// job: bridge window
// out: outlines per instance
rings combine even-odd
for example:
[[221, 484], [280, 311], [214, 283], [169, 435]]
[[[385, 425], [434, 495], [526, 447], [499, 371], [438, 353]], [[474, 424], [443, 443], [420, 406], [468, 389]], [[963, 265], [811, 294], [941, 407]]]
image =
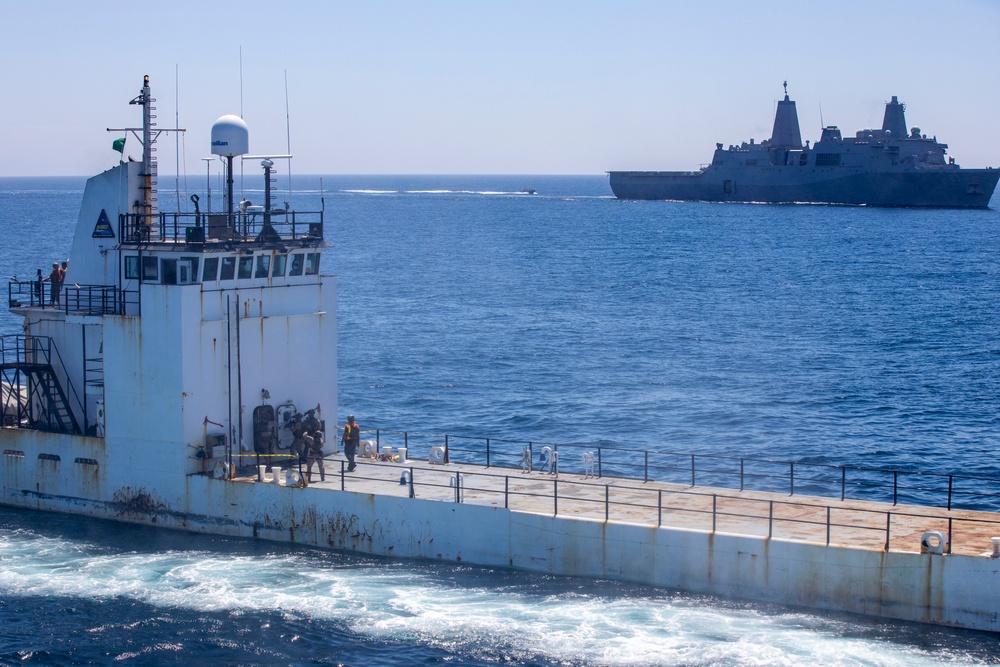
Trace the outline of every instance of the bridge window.
[[304, 255], [301, 253], [292, 254], [291, 268], [288, 275], [291, 276], [299, 276], [303, 274], [304, 259]]
[[163, 259], [161, 262], [161, 272], [163, 284], [177, 284], [177, 259]]
[[223, 257], [221, 264], [220, 280], [232, 280], [235, 275], [236, 258], [231, 256], [227, 257]]
[[315, 275], [319, 273], [321, 253], [308, 253], [306, 257], [305, 275]]
[[841, 155], [838, 153], [829, 154], [817, 153], [815, 156], [815, 166], [839, 166], [841, 163]]
[[216, 281], [218, 278], [219, 258], [215, 257], [205, 259], [203, 270], [203, 282]]
[[272, 273], [272, 277], [282, 277], [285, 275], [287, 262], [287, 254], [278, 254], [274, 256], [274, 260]]
[[139, 279], [139, 261], [138, 257], [133, 255], [124, 257], [124, 263], [125, 279]]
[[147, 256], [142, 258], [142, 279], [145, 281], [157, 281], [159, 276], [158, 271], [159, 264], [157, 256]]
[[256, 267], [255, 278], [267, 278], [269, 274], [271, 256], [267, 254], [261, 254], [257, 256], [257, 263]]
[[239, 259], [238, 279], [248, 279], [252, 277], [253, 263], [253, 255], [249, 256], [241, 256]]

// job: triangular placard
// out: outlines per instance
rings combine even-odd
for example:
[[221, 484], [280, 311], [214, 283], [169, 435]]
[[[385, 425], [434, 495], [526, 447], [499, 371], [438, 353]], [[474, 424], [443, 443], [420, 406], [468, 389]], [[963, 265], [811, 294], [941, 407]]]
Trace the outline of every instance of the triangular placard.
[[92, 235], [93, 238], [114, 238], [114, 233], [105, 210], [102, 209]]

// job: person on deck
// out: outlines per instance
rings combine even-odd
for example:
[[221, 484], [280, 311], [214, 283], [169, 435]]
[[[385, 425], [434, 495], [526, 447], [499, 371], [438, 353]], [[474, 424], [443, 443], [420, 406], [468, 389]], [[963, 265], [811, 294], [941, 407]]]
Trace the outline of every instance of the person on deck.
[[55, 306], [59, 305], [60, 301], [60, 293], [64, 274], [63, 273], [58, 262], [53, 262], [51, 271], [48, 277], [42, 280], [50, 282], [50, 305]]
[[348, 415], [348, 421], [345, 425], [342, 440], [346, 457], [348, 462], [347, 472], [352, 472], [356, 467], [355, 460], [355, 456], [360, 440], [360, 429], [359, 425], [355, 423], [354, 415]]

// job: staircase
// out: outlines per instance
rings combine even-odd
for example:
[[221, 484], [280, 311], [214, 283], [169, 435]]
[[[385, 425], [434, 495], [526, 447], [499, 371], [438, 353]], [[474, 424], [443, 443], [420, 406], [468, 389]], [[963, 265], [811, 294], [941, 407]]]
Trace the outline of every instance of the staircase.
[[[10, 405], [4, 407], [12, 419], [12, 425], [44, 431], [80, 435], [82, 431], [54, 367], [50, 362], [53, 357], [54, 344], [50, 340], [36, 337], [26, 340], [18, 336], [21, 340], [14, 346], [0, 345], [0, 377], [4, 383], [15, 390], [5, 395]], [[27, 400], [22, 402], [17, 391], [19, 387], [27, 388]]]

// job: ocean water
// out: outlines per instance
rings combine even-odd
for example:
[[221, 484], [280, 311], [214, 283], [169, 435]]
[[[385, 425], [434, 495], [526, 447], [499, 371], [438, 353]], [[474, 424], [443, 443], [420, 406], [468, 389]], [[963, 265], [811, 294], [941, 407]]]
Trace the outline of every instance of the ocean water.
[[[293, 192], [275, 195], [299, 210], [326, 209], [328, 249], [322, 272], [338, 275], [339, 420], [352, 411], [363, 427], [624, 448], [998, 477], [1000, 381], [1000, 212], [892, 210], [833, 206], [619, 202], [612, 197], [604, 177], [498, 176], [296, 176]], [[723, 600], [626, 585], [417, 561], [385, 560], [279, 545], [193, 536], [0, 509], [0, 664], [124, 664], [801, 665], [987, 664], [1000, 662], [1000, 646], [994, 636]], [[84, 180], [68, 179], [0, 179], [0, 275], [26, 277], [68, 255]], [[187, 178], [179, 201], [197, 191], [206, 207], [204, 179]], [[241, 194], [259, 204], [263, 186], [248, 178]], [[2, 311], [0, 332], [18, 333], [21, 322]], [[167, 209], [175, 199], [161, 179], [160, 204]]]

